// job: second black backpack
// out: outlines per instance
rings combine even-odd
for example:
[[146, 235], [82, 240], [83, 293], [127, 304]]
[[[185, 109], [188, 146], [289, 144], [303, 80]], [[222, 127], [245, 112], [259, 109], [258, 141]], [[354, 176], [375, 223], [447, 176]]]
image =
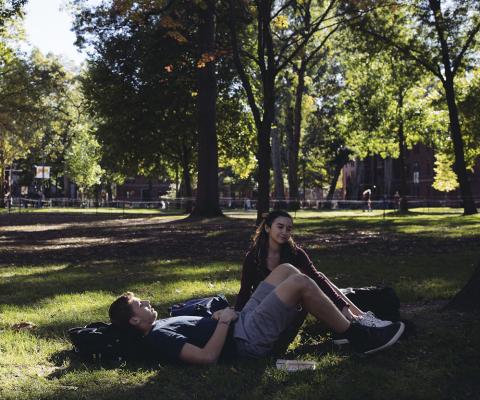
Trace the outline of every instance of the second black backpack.
[[376, 317], [384, 320], [395, 321], [399, 320], [400, 316], [400, 301], [394, 289], [390, 287], [363, 287], [361, 288], [351, 288], [339, 289], [358, 307], [364, 311], [372, 311], [376, 316]]
[[187, 300], [182, 303], [173, 304], [168, 310], [171, 317], [184, 315], [186, 316], [190, 316], [211, 317], [214, 312], [225, 308], [229, 306], [228, 300], [226, 299], [224, 295], [220, 294], [215, 296], [203, 298], [196, 298]]

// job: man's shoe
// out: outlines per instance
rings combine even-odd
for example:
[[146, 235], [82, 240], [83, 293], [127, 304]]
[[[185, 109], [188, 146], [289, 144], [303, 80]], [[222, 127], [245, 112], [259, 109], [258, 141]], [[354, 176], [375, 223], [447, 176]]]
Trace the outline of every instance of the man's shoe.
[[381, 328], [367, 327], [357, 324], [354, 325], [350, 334], [350, 341], [357, 352], [365, 354], [371, 354], [380, 351], [393, 345], [401, 336], [405, 328], [404, 322], [396, 322]]
[[372, 327], [381, 328], [392, 324], [392, 321], [378, 319], [373, 312], [369, 311], [368, 311], [358, 318], [358, 320], [359, 324], [368, 327]]

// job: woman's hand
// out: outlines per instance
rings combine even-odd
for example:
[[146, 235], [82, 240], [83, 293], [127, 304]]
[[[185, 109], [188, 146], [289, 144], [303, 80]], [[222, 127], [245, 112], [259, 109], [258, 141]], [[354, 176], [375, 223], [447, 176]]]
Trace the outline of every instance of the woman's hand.
[[358, 317], [353, 314], [348, 306], [346, 306], [342, 309], [342, 313], [349, 321], [353, 321], [357, 319]]

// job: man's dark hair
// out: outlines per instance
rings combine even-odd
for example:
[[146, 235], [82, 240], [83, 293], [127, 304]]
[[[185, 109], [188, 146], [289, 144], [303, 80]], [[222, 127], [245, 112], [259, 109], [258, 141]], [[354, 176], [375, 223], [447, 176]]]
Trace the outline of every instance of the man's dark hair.
[[109, 316], [111, 321], [113, 325], [123, 328], [131, 328], [130, 321], [131, 317], [133, 316], [133, 312], [131, 304], [132, 299], [135, 295], [131, 292], [126, 292], [116, 299], [111, 305], [109, 309]]

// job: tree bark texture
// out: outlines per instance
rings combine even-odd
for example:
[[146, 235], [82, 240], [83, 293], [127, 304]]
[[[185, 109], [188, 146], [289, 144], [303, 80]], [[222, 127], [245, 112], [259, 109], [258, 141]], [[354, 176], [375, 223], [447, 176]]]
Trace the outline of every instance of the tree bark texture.
[[[399, 160], [400, 178], [400, 195], [399, 212], [404, 213], [408, 212], [408, 201], [406, 196], [408, 195], [407, 179], [405, 158], [406, 156], [406, 147], [404, 129], [404, 123], [402, 115], [400, 117], [398, 129]], [[400, 114], [403, 112], [403, 93], [400, 93], [398, 100], [398, 107]]]
[[294, 120], [292, 136], [289, 139], [288, 175], [289, 185], [289, 198], [294, 201], [298, 201], [299, 197], [298, 170], [299, 148], [301, 133], [302, 111], [302, 104], [305, 87], [305, 76], [307, 64], [306, 58], [304, 55], [301, 60], [301, 64], [297, 71], [297, 76], [298, 82], [295, 93]]
[[0, 203], [0, 207], [4, 207], [5, 205], [5, 184], [4, 180], [5, 174], [5, 166], [3, 160], [0, 160]]
[[[206, 60], [205, 66], [198, 68], [198, 104], [197, 102], [199, 143], [198, 160], [198, 181], [195, 207], [192, 213], [193, 216], [206, 217], [212, 217], [222, 215], [219, 205], [218, 174], [218, 155], [216, 129], [216, 88], [215, 65], [214, 60]], [[207, 54], [212, 56], [215, 49], [215, 0], [205, 0], [206, 5], [205, 9], [198, 9], [201, 21], [199, 27], [199, 44], [201, 56]]]
[[186, 201], [184, 206], [187, 213], [192, 213], [192, 188], [190, 168], [190, 149], [184, 144], [182, 144], [181, 159], [182, 172], [182, 176], [180, 188], [180, 196], [186, 198]]
[[330, 209], [331, 207], [331, 202], [333, 198], [337, 184], [343, 165], [337, 164], [335, 167], [334, 173], [332, 178], [330, 184], [329, 190], [327, 194], [325, 206], [324, 208], [326, 208]]
[[272, 166], [274, 178], [274, 190], [275, 200], [283, 201], [285, 198], [285, 190], [283, 177], [282, 170], [281, 147], [281, 139], [280, 134], [278, 128], [274, 128], [272, 131], [272, 138], [271, 142], [272, 150]]
[[343, 148], [338, 150], [338, 153], [335, 159], [334, 171], [330, 185], [329, 190], [327, 194], [326, 201], [324, 208], [331, 209], [331, 202], [333, 198], [339, 177], [344, 166], [348, 163], [351, 152], [348, 148]]

